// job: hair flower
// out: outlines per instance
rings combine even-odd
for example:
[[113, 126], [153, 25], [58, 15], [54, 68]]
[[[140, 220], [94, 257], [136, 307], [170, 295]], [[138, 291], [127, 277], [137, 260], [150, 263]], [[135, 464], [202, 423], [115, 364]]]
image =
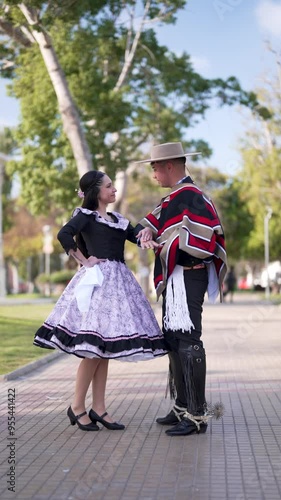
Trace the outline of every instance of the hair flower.
[[78, 189], [77, 192], [78, 197], [82, 199], [83, 197], [84, 199], [84, 192], [80, 189]]

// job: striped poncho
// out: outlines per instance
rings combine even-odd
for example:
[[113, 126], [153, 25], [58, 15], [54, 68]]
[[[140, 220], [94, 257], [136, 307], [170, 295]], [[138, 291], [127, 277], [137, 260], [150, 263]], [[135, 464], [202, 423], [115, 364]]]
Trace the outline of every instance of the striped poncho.
[[185, 252], [190, 256], [210, 264], [214, 270], [213, 275], [217, 281], [217, 290], [221, 292], [222, 284], [227, 268], [227, 264], [223, 230], [216, 210], [211, 200], [192, 182], [191, 178], [187, 177], [173, 188], [169, 195], [162, 199], [160, 204], [149, 214], [139, 222], [139, 226], [152, 228], [155, 240], [162, 245], [156, 251], [154, 274], [154, 282], [158, 299], [166, 287], [167, 281], [173, 272], [178, 262], [179, 256], [179, 251]]

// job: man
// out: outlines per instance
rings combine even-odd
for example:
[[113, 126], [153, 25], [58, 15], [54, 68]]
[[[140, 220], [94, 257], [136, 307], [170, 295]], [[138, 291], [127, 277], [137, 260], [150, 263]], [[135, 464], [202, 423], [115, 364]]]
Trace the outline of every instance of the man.
[[234, 292], [236, 288], [237, 280], [233, 264], [231, 267], [230, 265], [230, 269], [226, 276], [224, 284], [226, 285], [226, 289], [224, 290], [223, 295], [225, 298], [229, 293], [230, 295], [230, 301], [232, 304], [233, 300]]
[[140, 222], [136, 229], [142, 248], [155, 248], [155, 263], [154, 276], [157, 298], [163, 295], [163, 331], [169, 350], [171, 396], [176, 392], [175, 405], [167, 416], [156, 420], [159, 424], [173, 426], [165, 432], [171, 436], [186, 435], [206, 432], [207, 422], [213, 412], [207, 408], [205, 396], [206, 360], [202, 339], [202, 309], [205, 293], [208, 289], [209, 299], [214, 301], [221, 289], [226, 270], [226, 257], [223, 231], [214, 205], [185, 172], [186, 157], [196, 153], [184, 153], [181, 142], [156, 145], [152, 148], [151, 157], [138, 163], [150, 162], [155, 178], [162, 187], [172, 188], [170, 192], [153, 211]]

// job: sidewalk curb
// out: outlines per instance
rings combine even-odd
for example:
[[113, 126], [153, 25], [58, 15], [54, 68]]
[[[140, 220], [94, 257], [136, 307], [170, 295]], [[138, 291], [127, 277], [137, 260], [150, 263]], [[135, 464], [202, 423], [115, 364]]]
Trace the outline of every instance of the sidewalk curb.
[[62, 357], [65, 353], [57, 351], [58, 352], [52, 353], [29, 363], [9, 373], [0, 375], [0, 382], [5, 381], [14, 380], [33, 371], [42, 366], [56, 360], [57, 358]]

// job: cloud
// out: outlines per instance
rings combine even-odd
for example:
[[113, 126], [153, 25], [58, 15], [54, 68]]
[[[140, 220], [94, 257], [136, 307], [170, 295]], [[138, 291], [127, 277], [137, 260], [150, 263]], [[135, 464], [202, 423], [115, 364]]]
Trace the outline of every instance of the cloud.
[[256, 9], [255, 13], [259, 26], [262, 30], [268, 34], [281, 38], [281, 3], [279, 2], [277, 3], [271, 0], [262, 0]]

